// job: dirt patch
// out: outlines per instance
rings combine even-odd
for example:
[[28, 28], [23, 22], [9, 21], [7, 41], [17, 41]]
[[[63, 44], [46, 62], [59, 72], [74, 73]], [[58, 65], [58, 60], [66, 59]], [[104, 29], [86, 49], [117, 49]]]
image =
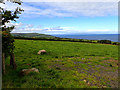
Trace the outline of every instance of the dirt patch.
[[118, 60], [114, 60], [110, 59], [112, 60], [108, 60], [106, 61], [118, 63]]
[[72, 67], [65, 67], [64, 64], [55, 64], [48, 67], [50, 68], [54, 68], [58, 70], [72, 70]]
[[[100, 61], [100, 65], [99, 63], [96, 65], [89, 64], [87, 63], [91, 63], [93, 62], [89, 62], [89, 60], [92, 60], [93, 58], [97, 60], [97, 59], [101, 59], [98, 57], [91, 57], [87, 59], [88, 60], [87, 62], [86, 62], [82, 60], [86, 60], [86, 59], [87, 58], [81, 58], [82, 61], [77, 61], [72, 60], [74, 64], [72, 67], [67, 67], [63, 64], [59, 63], [61, 61], [59, 60], [54, 64], [49, 67], [54, 68], [57, 70], [73, 70], [73, 68], [80, 73], [85, 73], [89, 76], [90, 74], [90, 76], [95, 78], [95, 80], [97, 83], [91, 81], [90, 83], [88, 78], [89, 78], [90, 77], [86, 77], [86, 81], [88, 79], [89, 85], [93, 86], [104, 87], [104, 86], [110, 88], [118, 88], [118, 72], [117, 67], [118, 67], [117, 63], [118, 65], [118, 60], [111, 59], [107, 60], [104, 60]], [[84, 68], [81, 67], [81, 63], [82, 64]], [[100, 57], [103, 59], [106, 57]], [[85, 66], [83, 65], [84, 63], [85, 65]], [[81, 57], [76, 57], [79, 58]], [[71, 58], [73, 58], [72, 56]], [[103, 66], [102, 64], [103, 62]]]
[[107, 62], [114, 63], [118, 63], [118, 60], [115, 60], [111, 58], [108, 60], [103, 60], [103, 62]]
[[[92, 74], [96, 73], [96, 72], [100, 75], [98, 76], [99, 75], [94, 75], [98, 81], [102, 79], [104, 80], [104, 82], [109, 86], [107, 87], [118, 88], [118, 80], [117, 82], [118, 78], [118, 70], [115, 70], [113, 73], [112, 67], [105, 67], [100, 65], [96, 65], [94, 69], [92, 68], [88, 70], [87, 69], [87, 74], [91, 75]], [[101, 68], [99, 70], [95, 70], [96, 67], [97, 69], [97, 67]], [[108, 70], [110, 71], [105, 71]]]
[[[111, 60], [104, 60], [104, 64], [108, 66], [96, 65], [95, 64], [94, 69], [91, 65], [87, 65], [88, 64], [87, 63], [81, 62], [74, 62], [74, 64], [81, 64], [79, 63], [84, 64], [82, 63], [86, 64], [88, 67], [90, 69], [86, 70], [81, 68], [78, 67], [80, 66], [76, 66], [74, 67], [78, 69], [76, 70], [80, 73], [87, 73], [87, 75], [91, 75], [95, 77], [98, 82], [100, 82], [100, 80], [105, 80], [101, 82], [103, 82], [106, 83], [107, 87], [118, 88], [118, 80], [117, 82], [118, 78], [118, 70], [115, 69], [113, 72], [113, 67], [115, 67], [117, 66], [114, 66], [113, 61], [115, 63], [119, 63], [117, 61], [112, 59], [113, 60], [109, 59]], [[102, 84], [98, 83], [99, 84], [90, 83], [90, 85], [97, 85], [101, 87], [102, 87]], [[105, 62], [109, 62], [113, 64], [113, 66], [110, 67], [108, 63], [107, 65]], [[97, 75], [93, 74], [96, 73], [97, 73]]]

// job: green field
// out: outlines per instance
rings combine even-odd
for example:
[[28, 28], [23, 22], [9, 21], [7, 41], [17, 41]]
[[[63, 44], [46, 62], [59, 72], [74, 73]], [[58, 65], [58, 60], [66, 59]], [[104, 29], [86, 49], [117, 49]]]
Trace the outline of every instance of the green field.
[[[30, 40], [15, 40], [15, 57], [17, 65], [17, 70], [12, 70], [10, 66], [9, 65], [9, 58], [7, 58], [6, 63], [6, 75], [3, 76], [3, 88], [103, 88], [111, 88], [118, 87], [118, 59], [118, 46], [114, 45], [101, 44], [97, 44], [77, 42], [70, 42], [54, 41], [50, 41]], [[33, 67], [39, 69], [39, 73], [35, 73], [35, 72], [28, 74], [30, 75], [20, 77], [19, 74], [20, 70], [32, 68]], [[37, 55], [37, 52], [42, 49], [46, 49], [47, 53], [43, 55]]]

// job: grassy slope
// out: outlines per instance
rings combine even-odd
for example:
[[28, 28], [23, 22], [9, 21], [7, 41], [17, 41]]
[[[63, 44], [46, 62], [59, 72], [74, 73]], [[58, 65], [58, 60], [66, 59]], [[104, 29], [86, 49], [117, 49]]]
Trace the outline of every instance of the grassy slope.
[[48, 37], [51, 38], [49, 37], [54, 38], [54, 36], [49, 35], [45, 34], [33, 33], [12, 33], [13, 36], [20, 37], [29, 37], [27, 38], [32, 37], [46, 37], [46, 38]]
[[[24, 40], [16, 40], [15, 43], [16, 48], [15, 50], [16, 62], [18, 67], [16, 71], [11, 71], [11, 69], [9, 66], [9, 61], [8, 59], [6, 63], [7, 65], [7, 73], [3, 78], [3, 87], [8, 87], [6, 88], [13, 87], [20, 87], [24, 88], [28, 87], [31, 88], [35, 87], [46, 88], [50, 87], [50, 88], [54, 87], [61, 88], [59, 87], [68, 88], [75, 87], [80, 88], [107, 87], [117, 87], [117, 82], [118, 56], [118, 46], [113, 45], [95, 44], [85, 43], [75, 42], [71, 42], [51, 41], [44, 41]], [[22, 69], [28, 68], [32, 68], [33, 67], [38, 68], [40, 72], [41, 73], [31, 73], [27, 76], [21, 77], [19, 77], [18, 72]], [[37, 55], [37, 52], [42, 49], [45, 49], [48, 53], [44, 55]]]

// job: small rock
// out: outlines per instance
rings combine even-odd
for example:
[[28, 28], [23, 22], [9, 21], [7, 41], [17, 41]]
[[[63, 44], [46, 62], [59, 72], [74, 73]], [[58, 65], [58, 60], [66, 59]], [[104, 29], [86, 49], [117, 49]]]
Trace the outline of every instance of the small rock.
[[47, 53], [46, 52], [46, 50], [39, 50], [38, 55], [43, 54]]
[[90, 85], [89, 81], [88, 84], [89, 85]]
[[86, 80], [82, 80], [85, 82], [86, 82]]
[[35, 68], [32, 68], [31, 71], [38, 72], [39, 72], [39, 70]]
[[24, 76], [22, 75], [27, 75], [31, 72], [37, 72], [38, 74], [39, 70], [35, 68], [31, 68], [33, 69], [23, 69], [20, 73], [20, 75]]

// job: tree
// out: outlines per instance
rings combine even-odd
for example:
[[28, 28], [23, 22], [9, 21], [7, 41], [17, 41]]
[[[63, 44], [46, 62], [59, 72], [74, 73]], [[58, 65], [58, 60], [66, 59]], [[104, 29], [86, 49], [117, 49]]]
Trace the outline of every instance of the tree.
[[[2, 70], [4, 75], [5, 73], [5, 58], [8, 56], [10, 56], [10, 65], [14, 68], [12, 69], [16, 69], [16, 66], [14, 54], [14, 47], [15, 49], [14, 43], [14, 39], [10, 32], [16, 27], [14, 26], [8, 26], [7, 28], [6, 23], [10, 23], [12, 21], [17, 21], [14, 19], [18, 19], [20, 17], [17, 15], [21, 14], [22, 11], [25, 11], [19, 7], [16, 8], [15, 11], [6, 10], [6, 9], [0, 7], [0, 9], [2, 17], [2, 24], [1, 28], [2, 32]], [[6, 0], [12, 2], [12, 3], [16, 3], [20, 5], [21, 5], [22, 2], [17, 0], [12, 0], [14, 1], [10, 0]], [[1, 3], [5, 4], [2, 0], [0, 3]]]

